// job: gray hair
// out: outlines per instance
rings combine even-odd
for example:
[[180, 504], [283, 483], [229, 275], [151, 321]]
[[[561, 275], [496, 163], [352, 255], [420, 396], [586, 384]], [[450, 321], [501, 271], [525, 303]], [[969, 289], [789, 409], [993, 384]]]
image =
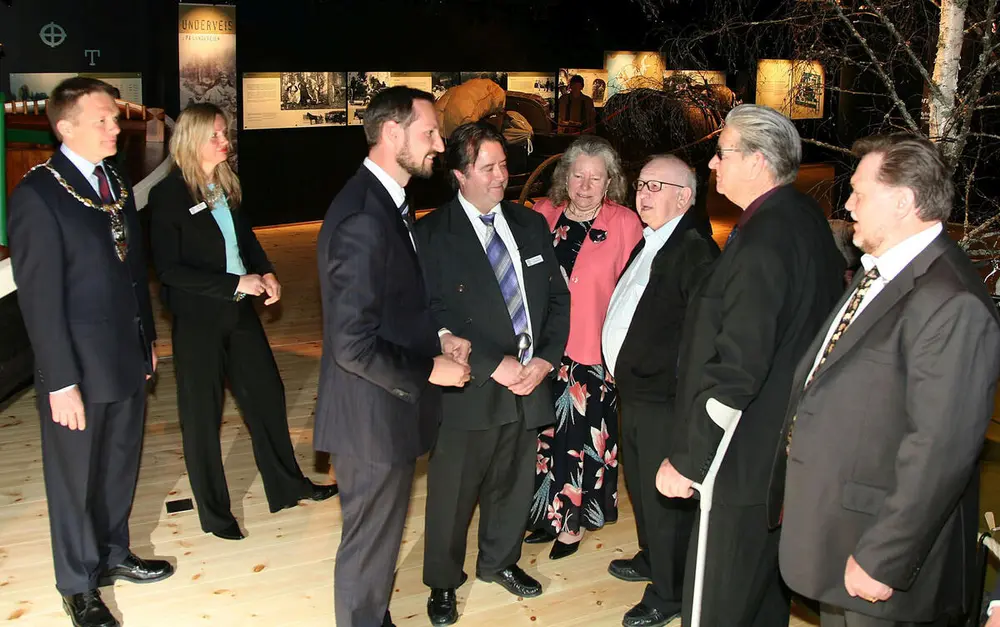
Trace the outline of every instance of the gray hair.
[[626, 203], [627, 181], [618, 154], [606, 139], [595, 136], [582, 136], [573, 142], [559, 160], [552, 175], [552, 182], [547, 196], [553, 204], [557, 206], [569, 200], [567, 184], [569, 176], [569, 170], [578, 158], [583, 155], [602, 158], [605, 166], [609, 181], [606, 198], [620, 204]]
[[748, 155], [758, 151], [763, 156], [776, 182], [781, 185], [791, 183], [795, 180], [802, 157], [801, 137], [795, 127], [787, 117], [772, 108], [760, 105], [745, 104], [736, 107], [729, 112], [725, 119], [725, 124], [734, 128], [740, 135], [739, 149], [742, 154]]
[[693, 206], [697, 195], [697, 176], [694, 170], [689, 164], [679, 157], [673, 154], [667, 153], [651, 155], [647, 160], [645, 166], [653, 162], [661, 160], [678, 166], [685, 172], [685, 179], [684, 184], [692, 191], [689, 206]]

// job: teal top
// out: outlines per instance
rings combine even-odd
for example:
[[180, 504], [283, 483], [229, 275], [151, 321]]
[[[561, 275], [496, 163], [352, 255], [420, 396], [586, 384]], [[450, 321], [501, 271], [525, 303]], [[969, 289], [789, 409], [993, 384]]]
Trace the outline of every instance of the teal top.
[[[248, 274], [241, 258], [233, 217], [224, 193], [212, 205], [211, 213], [223, 234], [226, 252], [226, 269], [227, 273], [240, 276]], [[208, 185], [209, 190], [214, 190], [214, 182]]]

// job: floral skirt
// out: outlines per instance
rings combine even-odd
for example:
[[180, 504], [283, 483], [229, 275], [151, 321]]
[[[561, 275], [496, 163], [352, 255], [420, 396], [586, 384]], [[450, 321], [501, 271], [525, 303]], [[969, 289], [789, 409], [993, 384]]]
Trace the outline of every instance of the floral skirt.
[[617, 520], [618, 439], [619, 435], [616, 386], [602, 365], [582, 365], [564, 356], [553, 388], [555, 403], [556, 424], [540, 432], [537, 445], [535, 491], [528, 524], [528, 530], [548, 529], [554, 533], [564, 531], [575, 533], [583, 529], [595, 530]]

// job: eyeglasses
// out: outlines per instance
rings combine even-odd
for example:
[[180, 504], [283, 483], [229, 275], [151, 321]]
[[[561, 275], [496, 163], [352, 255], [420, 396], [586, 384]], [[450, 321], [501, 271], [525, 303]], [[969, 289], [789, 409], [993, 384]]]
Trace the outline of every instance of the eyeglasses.
[[715, 154], [718, 159], [721, 160], [724, 158], [724, 154], [728, 152], [739, 152], [739, 148], [724, 148], [717, 146], [715, 150]]
[[675, 187], [683, 189], [688, 186], [668, 182], [652, 180], [647, 181], [637, 180], [632, 185], [637, 192], [642, 190], [645, 187], [651, 192], [655, 193], [660, 191], [664, 185]]

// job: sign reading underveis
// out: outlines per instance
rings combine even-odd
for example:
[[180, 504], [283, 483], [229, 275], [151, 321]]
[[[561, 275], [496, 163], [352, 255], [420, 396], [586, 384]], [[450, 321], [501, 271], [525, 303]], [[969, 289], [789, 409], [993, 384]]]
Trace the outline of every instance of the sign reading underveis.
[[189, 4], [179, 4], [178, 9], [180, 99], [179, 105], [182, 110], [193, 103], [209, 102], [218, 106], [226, 113], [230, 125], [231, 161], [235, 167], [237, 154], [236, 135], [237, 112], [236, 69], [236, 7]]

